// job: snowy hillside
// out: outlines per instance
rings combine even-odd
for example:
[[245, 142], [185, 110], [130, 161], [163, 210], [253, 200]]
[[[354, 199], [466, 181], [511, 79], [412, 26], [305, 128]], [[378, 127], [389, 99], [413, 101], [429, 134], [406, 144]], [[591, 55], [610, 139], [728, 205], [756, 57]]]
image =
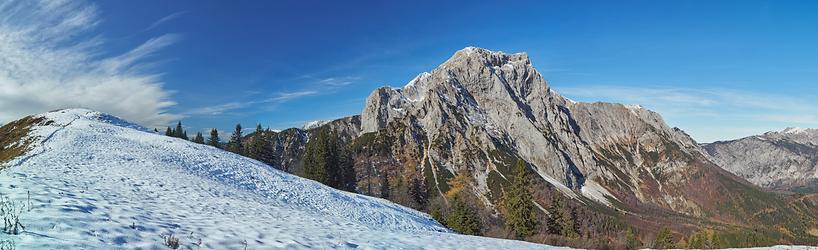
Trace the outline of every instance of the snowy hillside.
[[27, 228], [21, 235], [0, 234], [0, 240], [13, 240], [18, 249], [135, 248], [164, 248], [162, 236], [172, 234], [180, 239], [182, 249], [206, 249], [341, 248], [410, 249], [423, 248], [446, 249], [543, 249], [552, 247], [522, 242], [460, 235], [449, 232], [429, 216], [384, 200], [335, 190], [315, 182], [280, 172], [256, 161], [210, 147], [151, 133], [143, 128], [101, 113], [80, 109], [70, 109], [43, 114], [47, 125], [35, 126], [29, 134], [35, 141], [25, 155], [6, 163], [6, 168], [0, 171], [0, 193], [20, 204], [32, 204], [31, 210], [25, 208], [20, 220]]

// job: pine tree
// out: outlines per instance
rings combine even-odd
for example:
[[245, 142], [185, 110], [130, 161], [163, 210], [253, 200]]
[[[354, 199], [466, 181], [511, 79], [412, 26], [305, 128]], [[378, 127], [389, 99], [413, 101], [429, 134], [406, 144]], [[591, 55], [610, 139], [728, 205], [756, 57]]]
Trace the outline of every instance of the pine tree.
[[566, 205], [559, 211], [563, 214], [559, 217], [561, 218], [560, 225], [562, 230], [561, 235], [572, 238], [579, 237], [578, 226], [576, 222], [577, 218], [575, 208]]
[[170, 128], [172, 127], [167, 127], [167, 129], [165, 133], [166, 136], [172, 136], [170, 137], [174, 136], [174, 133], [172, 129]]
[[228, 143], [228, 145], [227, 150], [234, 153], [239, 154], [244, 156], [245, 152], [242, 142], [241, 143], [242, 137], [242, 128], [240, 124], [237, 124], [235, 129]]
[[217, 129], [216, 130], [215, 128], [211, 130], [209, 139], [208, 140], [207, 144], [217, 148], [220, 148], [220, 141]]
[[563, 208], [562, 199], [556, 194], [552, 194], [551, 199], [551, 203], [547, 209], [549, 215], [546, 221], [546, 225], [548, 230], [550, 234], [561, 234], [563, 231], [561, 225], [562, 217], [563, 213], [559, 211]]
[[479, 217], [476, 211], [470, 207], [458, 197], [456, 197], [451, 201], [452, 207], [446, 218], [446, 225], [450, 228], [462, 234], [477, 235], [481, 235], [481, 225]]
[[629, 227], [625, 233], [626, 243], [626, 249], [629, 250], [634, 250], [639, 249], [642, 247], [642, 243], [637, 239], [632, 229], [630, 228]]
[[325, 130], [321, 129], [308, 142], [305, 149], [304, 163], [303, 163], [305, 178], [311, 179], [324, 184], [329, 184], [329, 174], [327, 171], [328, 160], [329, 160], [326, 143], [327, 143], [327, 135]]
[[428, 195], [425, 183], [422, 179], [417, 178], [413, 178], [410, 182], [409, 187], [407, 191], [409, 195], [417, 206], [416, 209], [420, 210], [425, 207], [428, 199]]
[[431, 211], [431, 216], [438, 222], [445, 225], [445, 218], [441, 211], [439, 207], [435, 206], [434, 206]]
[[193, 142], [200, 144], [204, 144], [205, 143], [204, 139], [205, 140], [201, 132], [197, 132], [196, 136], [194, 137]]
[[263, 130], [260, 124], [258, 124], [254, 134], [253, 135], [249, 146], [247, 150], [247, 156], [257, 160], [262, 161], [263, 150], [264, 148]]
[[184, 131], [182, 126], [181, 121], [179, 121], [174, 131], [173, 130], [174, 134], [173, 136], [179, 138], [184, 138], [183, 136]]
[[534, 202], [530, 192], [530, 182], [526, 174], [525, 162], [519, 159], [515, 167], [516, 174], [510, 191], [505, 196], [502, 204], [504, 209], [503, 211], [506, 218], [506, 227], [512, 231], [519, 238], [529, 236], [533, 234], [539, 225], [539, 222], [536, 215], [536, 208], [533, 203]]
[[315, 135], [307, 144], [305, 151], [304, 166], [306, 178], [312, 179], [334, 188], [349, 191], [354, 191], [357, 184], [356, 176], [352, 160], [347, 152], [340, 144], [340, 140], [335, 133], [328, 132], [326, 129], [319, 129]]
[[183, 131], [183, 133], [181, 139], [188, 140], [189, 140], [189, 139], [187, 135], [186, 131]]
[[654, 242], [653, 248], [658, 249], [670, 249], [675, 248], [675, 244], [670, 231], [667, 227], [663, 227], [658, 233]]
[[390, 189], [389, 179], [388, 175], [388, 171], [384, 171], [381, 176], [380, 196], [381, 198], [385, 199], [389, 199]]
[[355, 192], [357, 187], [357, 176], [354, 167], [354, 163], [349, 152], [344, 147], [340, 146], [340, 140], [336, 137], [332, 137], [335, 138], [336, 148], [338, 149], [337, 158], [338, 165], [341, 176], [340, 188], [339, 189], [351, 192]]

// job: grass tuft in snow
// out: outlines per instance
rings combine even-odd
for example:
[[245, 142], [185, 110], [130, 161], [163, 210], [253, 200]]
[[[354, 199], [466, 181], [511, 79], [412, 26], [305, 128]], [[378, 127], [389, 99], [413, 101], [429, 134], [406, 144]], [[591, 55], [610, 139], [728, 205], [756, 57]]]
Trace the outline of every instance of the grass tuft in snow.
[[4, 195], [0, 195], [0, 217], [2, 217], [3, 225], [2, 232], [6, 234], [17, 235], [21, 233], [25, 228], [20, 221], [20, 216], [25, 210], [25, 204], [20, 204], [13, 201]]
[[180, 247], [180, 243], [179, 239], [172, 234], [165, 236], [163, 236], [164, 240], [164, 245], [172, 249], [177, 249]]

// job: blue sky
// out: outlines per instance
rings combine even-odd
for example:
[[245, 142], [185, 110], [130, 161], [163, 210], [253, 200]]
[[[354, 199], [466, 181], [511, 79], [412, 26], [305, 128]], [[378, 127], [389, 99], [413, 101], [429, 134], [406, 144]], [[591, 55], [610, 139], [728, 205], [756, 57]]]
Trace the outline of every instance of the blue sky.
[[[306, 121], [337, 118], [360, 113], [366, 95], [382, 85], [400, 86], [421, 72], [431, 70], [464, 46], [474, 46], [509, 52], [525, 52], [555, 90], [577, 101], [603, 101], [639, 104], [662, 114], [670, 125], [680, 127], [701, 142], [736, 138], [791, 126], [818, 128], [818, 1], [511, 1], [500, 3], [414, 1], [147, 1], [111, 1], [38, 4], [22, 1], [0, 6], [0, 15], [21, 17], [1, 20], [0, 33], [12, 34], [27, 27], [50, 27], [64, 19], [82, 23], [51, 34], [43, 32], [1, 37], [9, 41], [0, 50], [18, 52], [21, 56], [10, 59], [15, 67], [0, 67], [12, 80], [0, 78], [0, 87], [30, 89], [29, 95], [45, 95], [33, 99], [0, 93], [0, 107], [26, 113], [62, 106], [85, 106], [106, 111], [155, 127], [181, 119], [192, 132], [211, 128], [230, 129], [237, 121], [250, 128], [257, 123], [273, 128], [299, 127]], [[44, 50], [61, 63], [18, 75], [20, 65], [36, 65]], [[40, 94], [56, 87], [81, 98], [66, 98], [60, 93]], [[150, 89], [132, 95], [139, 85]], [[100, 88], [106, 92], [86, 93], [88, 89]], [[120, 85], [126, 94], [114, 94]], [[103, 72], [78, 75], [78, 71]], [[112, 101], [128, 99], [127, 105]], [[14, 117], [8, 113], [0, 122]], [[46, 82], [31, 87], [29, 82]]]

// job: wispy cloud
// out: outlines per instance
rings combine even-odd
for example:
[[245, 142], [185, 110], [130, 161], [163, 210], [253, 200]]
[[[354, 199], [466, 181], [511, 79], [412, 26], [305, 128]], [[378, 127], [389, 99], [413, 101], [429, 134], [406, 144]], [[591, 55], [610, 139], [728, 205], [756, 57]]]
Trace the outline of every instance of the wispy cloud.
[[322, 85], [334, 87], [339, 87], [349, 85], [361, 79], [360, 77], [350, 76], [347, 76], [343, 77], [332, 77], [323, 79], [318, 82]]
[[181, 12], [176, 12], [166, 16], [156, 21], [144, 30], [145, 31], [151, 30], [158, 27], [163, 24], [178, 18], [182, 16], [188, 12], [186, 11], [179, 11]]
[[758, 133], [780, 129], [787, 126], [803, 126], [818, 127], [818, 110], [813, 109], [818, 105], [818, 100], [766, 93], [750, 92], [743, 90], [716, 88], [705, 88], [701, 89], [660, 87], [634, 87], [590, 85], [576, 87], [556, 88], [558, 92], [568, 97], [582, 101], [608, 101], [642, 105], [658, 112], [667, 118], [669, 122], [688, 126], [681, 128], [689, 131], [697, 140], [708, 141], [731, 139], [750, 135], [747, 131]]
[[147, 126], [161, 127], [179, 116], [166, 112], [167, 108], [176, 104], [170, 99], [170, 92], [163, 88], [158, 74], [145, 73], [144, 69], [151, 63], [146, 60], [163, 48], [178, 40], [175, 35], [166, 35], [151, 39], [134, 49], [120, 55], [111, 57], [100, 57], [104, 52], [104, 39], [91, 31], [100, 23], [97, 6], [81, 1], [11, 1], [0, 4], [0, 91], [0, 124], [26, 115], [55, 109], [73, 107], [84, 107], [114, 114]]
[[319, 91], [309, 90], [301, 90], [303, 91], [285, 92], [278, 92], [268, 97], [257, 100], [231, 102], [208, 106], [192, 109], [184, 113], [186, 115], [220, 115], [232, 110], [236, 110], [251, 107], [255, 105], [270, 105], [279, 104], [305, 97], [319, 95]]
[[302, 90], [304, 91], [288, 92], [281, 92], [277, 93], [272, 97], [266, 100], [266, 102], [276, 102], [274, 103], [284, 102], [304, 97], [317, 95], [320, 92], [313, 90]]

